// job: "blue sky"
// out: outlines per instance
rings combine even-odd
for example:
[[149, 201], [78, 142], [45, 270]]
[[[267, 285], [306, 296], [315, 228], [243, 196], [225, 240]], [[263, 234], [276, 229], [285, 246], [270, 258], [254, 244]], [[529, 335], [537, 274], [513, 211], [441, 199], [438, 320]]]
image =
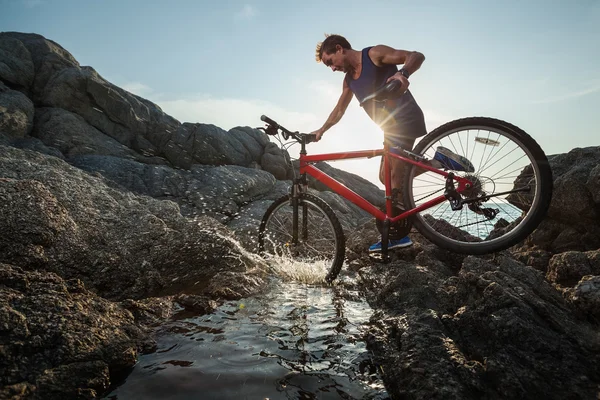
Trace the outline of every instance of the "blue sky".
[[[66, 48], [83, 65], [91, 65], [106, 79], [158, 104], [162, 109], [182, 122], [211, 123], [226, 129], [239, 125], [260, 126], [259, 116], [265, 113], [292, 130], [311, 131], [320, 127], [333, 108], [341, 90], [343, 75], [314, 62], [314, 47], [328, 33], [344, 34], [356, 49], [376, 44], [423, 52], [427, 58], [421, 69], [411, 77], [411, 90], [425, 112], [428, 131], [452, 119], [469, 116], [488, 116], [503, 119], [519, 126], [533, 136], [549, 155], [566, 152], [575, 147], [600, 146], [600, 0], [438, 1], [401, 2], [388, 0], [354, 1], [263, 1], [53, 0], [0, 0], [0, 31], [36, 32]], [[342, 122], [327, 132], [321, 142], [313, 146], [313, 152], [352, 150], [380, 147], [383, 135], [353, 100]], [[336, 167], [356, 172], [376, 182], [377, 160], [335, 163]]]

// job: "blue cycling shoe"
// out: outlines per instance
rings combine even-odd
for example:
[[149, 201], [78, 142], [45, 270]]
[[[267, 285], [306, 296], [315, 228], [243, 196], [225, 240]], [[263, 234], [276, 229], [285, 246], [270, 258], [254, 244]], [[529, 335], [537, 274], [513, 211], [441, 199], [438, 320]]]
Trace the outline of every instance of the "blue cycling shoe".
[[474, 172], [475, 170], [474, 166], [468, 159], [453, 152], [445, 147], [439, 146], [435, 154], [434, 159], [440, 162], [445, 169], [457, 171]]
[[[398, 240], [389, 240], [388, 243], [388, 250], [390, 250], [400, 248], [408, 247], [413, 245], [413, 243], [410, 238], [407, 236], [403, 238]], [[379, 242], [370, 246], [369, 251], [369, 252], [373, 253], [382, 251], [381, 248], [382, 244], [380, 240]]]

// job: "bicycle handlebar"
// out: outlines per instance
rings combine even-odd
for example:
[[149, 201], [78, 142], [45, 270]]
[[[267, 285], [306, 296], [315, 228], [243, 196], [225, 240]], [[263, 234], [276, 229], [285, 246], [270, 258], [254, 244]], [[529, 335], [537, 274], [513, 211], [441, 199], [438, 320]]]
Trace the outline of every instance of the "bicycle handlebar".
[[311, 143], [316, 141], [316, 134], [309, 134], [299, 133], [298, 131], [294, 132], [290, 131], [277, 123], [277, 122], [270, 118], [265, 115], [261, 115], [260, 119], [264, 122], [266, 122], [268, 126], [266, 129], [262, 129], [269, 135], [277, 135], [280, 130], [282, 135], [285, 140], [292, 138], [300, 143], [305, 144]]

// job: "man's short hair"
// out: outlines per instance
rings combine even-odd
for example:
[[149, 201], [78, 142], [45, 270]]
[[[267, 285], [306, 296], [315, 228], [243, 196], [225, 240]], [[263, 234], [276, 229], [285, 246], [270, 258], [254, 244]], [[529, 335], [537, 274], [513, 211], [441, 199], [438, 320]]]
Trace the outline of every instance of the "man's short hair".
[[323, 53], [330, 54], [334, 53], [337, 45], [339, 45], [345, 49], [350, 49], [352, 48], [350, 44], [343, 36], [335, 34], [325, 34], [326, 38], [323, 42], [319, 42], [316, 47], [316, 61], [321, 63]]

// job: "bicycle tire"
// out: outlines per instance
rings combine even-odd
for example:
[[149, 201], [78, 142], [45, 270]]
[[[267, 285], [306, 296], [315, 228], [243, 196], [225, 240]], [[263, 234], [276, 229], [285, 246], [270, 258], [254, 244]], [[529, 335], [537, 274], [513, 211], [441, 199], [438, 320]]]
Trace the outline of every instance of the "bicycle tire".
[[[448, 201], [413, 215], [413, 226], [425, 237], [438, 246], [457, 253], [480, 255], [504, 250], [520, 242], [533, 232], [545, 216], [550, 205], [553, 187], [552, 172], [545, 154], [533, 138], [519, 128], [507, 122], [487, 117], [471, 117], [448, 122], [428, 134], [418, 143], [413, 152], [431, 160], [439, 146], [443, 146], [472, 161], [474, 168], [473, 172], [452, 171], [457, 175], [471, 178], [474, 184], [469, 193], [463, 191], [462, 198], [473, 198], [518, 189], [529, 188], [529, 193], [513, 193], [503, 198], [493, 196], [471, 208], [465, 205], [462, 210], [452, 210]], [[443, 190], [433, 190], [436, 185], [442, 186], [445, 181], [440, 175], [429, 172], [425, 174], [416, 173], [417, 167], [411, 165], [406, 171], [403, 184], [405, 204], [410, 209], [435, 195], [443, 194]], [[478, 219], [489, 218], [480, 214], [486, 209], [495, 210], [496, 216], [480, 226]], [[510, 151], [503, 155], [499, 153], [508, 146]], [[480, 135], [482, 131], [488, 132], [487, 137]], [[470, 143], [472, 131], [474, 142]], [[501, 213], [503, 218], [497, 218]]]
[[[343, 265], [345, 254], [345, 236], [341, 225], [333, 210], [326, 202], [316, 196], [307, 193], [303, 193], [298, 196], [299, 220], [298, 225], [302, 226], [302, 216], [308, 216], [307, 224], [310, 230], [309, 235], [304, 239], [299, 232], [299, 241], [298, 245], [292, 245], [292, 217], [293, 207], [290, 195], [283, 196], [272, 203], [265, 213], [261, 221], [258, 238], [260, 252], [266, 259], [272, 259], [276, 262], [281, 262], [281, 257], [287, 257], [303, 263], [309, 263], [323, 270], [323, 282], [330, 283], [336, 279]], [[316, 229], [319, 236], [311, 235]], [[306, 213], [303, 212], [306, 205]]]

